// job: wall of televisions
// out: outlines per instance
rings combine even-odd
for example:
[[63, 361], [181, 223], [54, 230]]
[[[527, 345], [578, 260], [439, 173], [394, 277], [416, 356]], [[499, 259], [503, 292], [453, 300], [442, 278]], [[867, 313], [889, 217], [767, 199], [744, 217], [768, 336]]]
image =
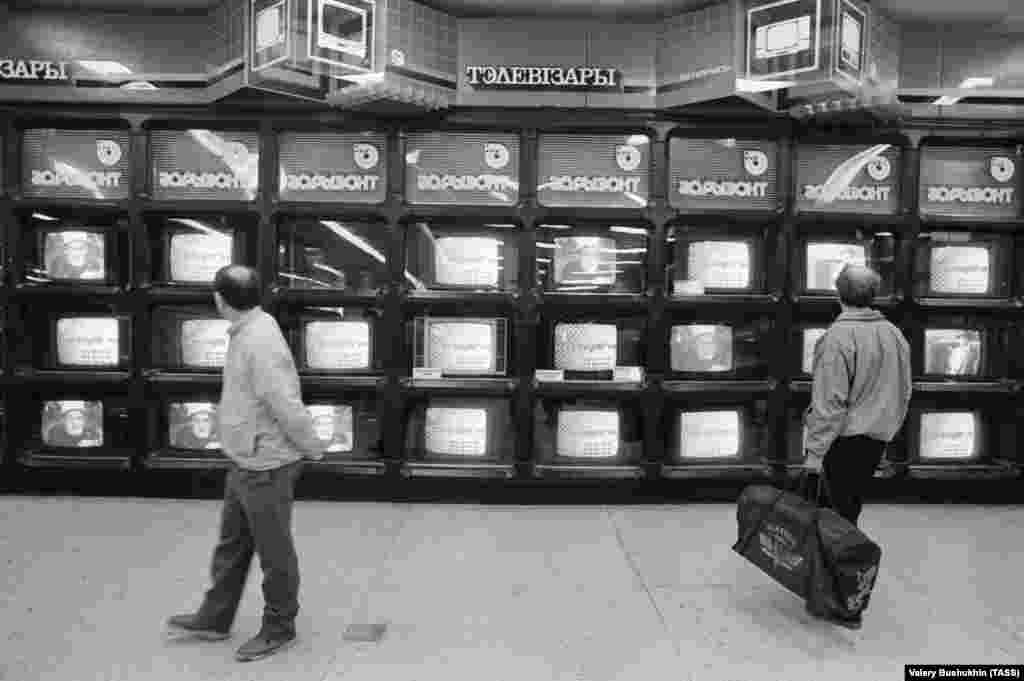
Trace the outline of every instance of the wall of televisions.
[[585, 129], [565, 111], [545, 127], [445, 126], [420, 129], [407, 121], [326, 129], [294, 119], [204, 119], [14, 116], [5, 124], [2, 154], [4, 446], [7, 465], [43, 468], [200, 469], [221, 467], [216, 406], [227, 336], [212, 304], [209, 284], [216, 269], [233, 261], [257, 266], [267, 282], [266, 306], [279, 320], [293, 347], [307, 402], [329, 454], [313, 469], [355, 476], [650, 479], [749, 476], [799, 466], [812, 344], [838, 311], [833, 280], [845, 261], [869, 263], [885, 280], [878, 305], [905, 330], [913, 348], [916, 380], [911, 415], [886, 457], [892, 474], [930, 477], [1016, 476], [1023, 286], [1020, 148], [1011, 138], [949, 137], [910, 131], [884, 137], [792, 135], [777, 123], [608, 125], [607, 120]]

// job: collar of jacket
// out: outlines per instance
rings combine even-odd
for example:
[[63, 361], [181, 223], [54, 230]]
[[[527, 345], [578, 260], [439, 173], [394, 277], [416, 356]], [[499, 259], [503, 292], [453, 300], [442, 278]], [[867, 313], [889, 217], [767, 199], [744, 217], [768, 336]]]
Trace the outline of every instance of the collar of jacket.
[[862, 309], [842, 311], [836, 320], [837, 322], [848, 321], [863, 322], [880, 321], [886, 318], [877, 310], [869, 308]]
[[258, 306], [246, 311], [234, 322], [230, 325], [228, 331], [229, 335], [234, 336], [243, 328], [249, 324], [252, 320], [258, 316], [262, 309]]

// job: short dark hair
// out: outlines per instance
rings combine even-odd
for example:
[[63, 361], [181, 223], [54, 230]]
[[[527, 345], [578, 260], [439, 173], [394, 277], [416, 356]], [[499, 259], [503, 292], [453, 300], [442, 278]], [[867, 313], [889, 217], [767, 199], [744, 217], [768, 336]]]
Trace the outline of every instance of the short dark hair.
[[214, 281], [214, 289], [231, 308], [240, 311], [247, 311], [259, 305], [261, 301], [261, 287], [259, 275], [253, 268], [241, 265], [229, 265], [220, 269], [216, 274]]
[[880, 276], [872, 269], [867, 266], [846, 264], [840, 272], [836, 280], [836, 286], [840, 300], [843, 304], [853, 307], [869, 307], [879, 293], [881, 282]]

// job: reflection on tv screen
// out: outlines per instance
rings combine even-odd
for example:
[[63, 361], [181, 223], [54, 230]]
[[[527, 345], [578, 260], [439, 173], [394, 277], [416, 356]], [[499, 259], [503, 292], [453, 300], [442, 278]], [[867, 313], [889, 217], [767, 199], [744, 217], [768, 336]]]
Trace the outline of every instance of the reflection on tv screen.
[[931, 250], [930, 288], [936, 294], [985, 294], [991, 291], [990, 252], [988, 248], [975, 246], [934, 246]]
[[806, 286], [807, 290], [834, 291], [836, 287], [835, 283], [838, 275], [846, 264], [867, 265], [867, 252], [865, 247], [859, 244], [835, 243], [807, 243], [807, 277]]
[[43, 258], [47, 275], [52, 279], [89, 281], [102, 280], [106, 277], [106, 263], [105, 238], [100, 234], [95, 232], [70, 230], [49, 232], [45, 235]]
[[972, 458], [977, 454], [978, 436], [978, 420], [975, 413], [966, 411], [964, 412], [943, 412], [925, 413], [921, 415], [920, 431], [920, 455], [922, 459], [961, 459]]
[[616, 242], [613, 238], [586, 236], [554, 238], [554, 283], [560, 287], [612, 286], [616, 280]]
[[219, 429], [217, 405], [207, 402], [185, 402], [181, 403], [171, 403], [168, 407], [168, 443], [174, 448], [192, 450], [219, 450], [221, 446], [219, 440]]
[[558, 456], [569, 458], [614, 458], [618, 454], [620, 443], [620, 416], [618, 411], [613, 409], [564, 409], [559, 413], [556, 437], [556, 452]]
[[739, 411], [733, 410], [680, 412], [679, 450], [681, 459], [712, 459], [737, 457], [740, 452], [740, 420]]
[[480, 457], [487, 455], [487, 442], [488, 430], [487, 413], [486, 409], [440, 407], [428, 407], [426, 411], [425, 426], [425, 447], [427, 452], [434, 455]]
[[925, 373], [955, 376], [975, 376], [980, 373], [982, 349], [981, 334], [979, 330], [959, 329], [925, 329]]
[[676, 372], [723, 372], [732, 371], [734, 366], [732, 328], [725, 325], [699, 324], [673, 325], [671, 335], [671, 369]]
[[120, 334], [120, 321], [115, 318], [106, 318], [68, 317], [57, 320], [56, 337], [58, 363], [64, 366], [102, 367], [115, 367], [119, 364]]
[[104, 446], [102, 403], [97, 401], [59, 400], [45, 402], [42, 411], [42, 438], [45, 445], [53, 447], [70, 448], [87, 448]]
[[313, 421], [314, 431], [324, 447], [326, 453], [347, 453], [353, 451], [354, 436], [353, 429], [353, 409], [351, 405], [309, 405], [307, 408]]

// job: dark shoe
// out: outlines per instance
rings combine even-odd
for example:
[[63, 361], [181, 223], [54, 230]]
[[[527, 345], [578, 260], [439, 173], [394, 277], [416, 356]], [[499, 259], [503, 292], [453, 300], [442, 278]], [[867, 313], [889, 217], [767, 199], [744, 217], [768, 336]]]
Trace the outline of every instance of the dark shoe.
[[224, 640], [230, 637], [229, 631], [216, 628], [202, 621], [194, 614], [172, 616], [167, 622], [168, 634], [176, 636], [187, 636], [207, 641], [217, 641]]
[[296, 642], [296, 634], [290, 631], [270, 630], [264, 628], [254, 637], [240, 647], [236, 653], [236, 660], [243, 662], [252, 661], [267, 657], [290, 647]]
[[862, 616], [858, 615], [852, 618], [839, 616], [837, 614], [816, 609], [807, 602], [806, 607], [807, 613], [816, 618], [825, 620], [833, 624], [853, 630], [858, 630], [862, 628]]

